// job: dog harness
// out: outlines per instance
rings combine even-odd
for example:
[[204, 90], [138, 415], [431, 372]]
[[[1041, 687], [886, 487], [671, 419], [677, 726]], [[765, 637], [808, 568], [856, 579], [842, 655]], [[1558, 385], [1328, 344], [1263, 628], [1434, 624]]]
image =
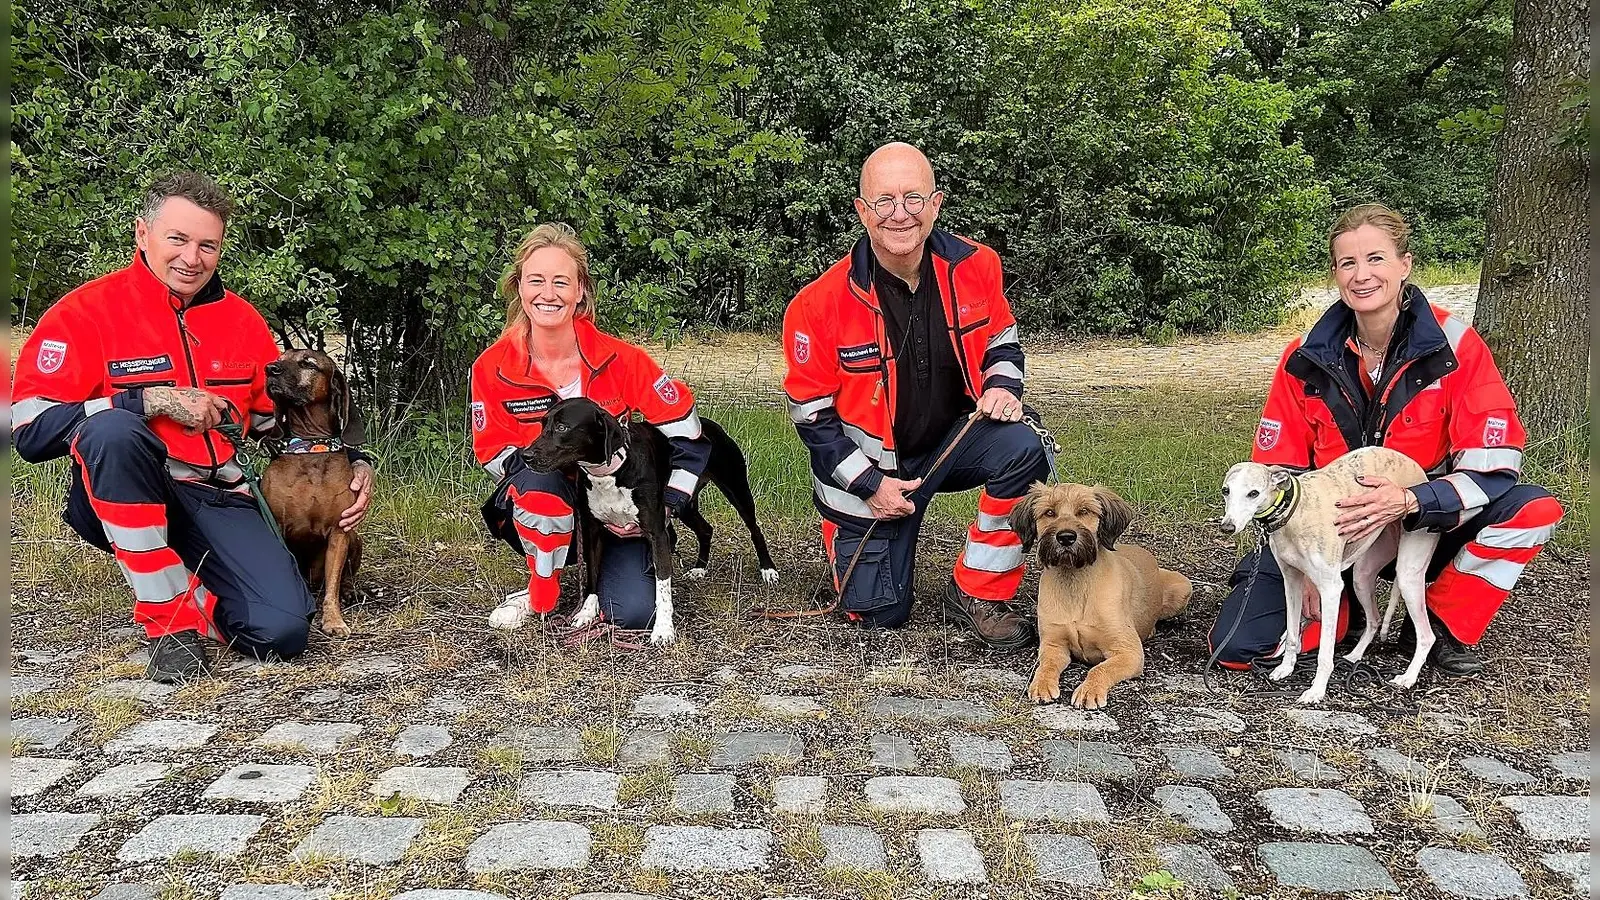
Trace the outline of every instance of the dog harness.
[[1298, 478], [1291, 473], [1287, 485], [1276, 492], [1271, 503], [1256, 513], [1253, 518], [1264, 533], [1270, 534], [1281, 528], [1292, 516], [1297, 506], [1300, 493], [1300, 483]]

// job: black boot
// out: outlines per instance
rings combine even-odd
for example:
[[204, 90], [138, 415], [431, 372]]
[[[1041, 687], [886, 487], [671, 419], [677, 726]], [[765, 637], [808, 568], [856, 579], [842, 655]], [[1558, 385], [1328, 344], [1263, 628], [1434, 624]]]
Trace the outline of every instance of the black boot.
[[[1429, 654], [1429, 665], [1442, 674], [1459, 677], [1479, 674], [1484, 668], [1483, 661], [1475, 650], [1456, 639], [1438, 617], [1429, 610], [1428, 615], [1435, 637], [1435, 642]], [[1413, 622], [1408, 617], [1404, 624], [1404, 633], [1414, 648], [1416, 640], [1416, 630]]]
[[211, 673], [211, 665], [202, 637], [195, 631], [190, 630], [159, 636], [152, 641], [150, 648], [150, 660], [146, 672], [148, 679], [161, 683], [175, 684], [204, 677]]

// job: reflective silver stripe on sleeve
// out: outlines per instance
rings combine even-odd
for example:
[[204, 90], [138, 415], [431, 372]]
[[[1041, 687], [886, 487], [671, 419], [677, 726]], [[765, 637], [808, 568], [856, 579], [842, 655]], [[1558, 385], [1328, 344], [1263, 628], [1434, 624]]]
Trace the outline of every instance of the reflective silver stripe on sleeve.
[[1503, 447], [1484, 449], [1477, 448], [1460, 451], [1455, 455], [1453, 469], [1486, 472], [1506, 470], [1520, 473], [1523, 456], [1522, 451], [1512, 448]]
[[1463, 509], [1463, 519], [1468, 518], [1467, 511], [1480, 509], [1488, 504], [1489, 499], [1482, 489], [1466, 473], [1453, 473], [1440, 479], [1450, 484], [1456, 491], [1461, 498]]
[[793, 422], [797, 424], [809, 424], [815, 422], [818, 413], [835, 405], [835, 397], [829, 396], [801, 403], [797, 403], [792, 400], [788, 401], [789, 413]]
[[669, 476], [667, 487], [692, 496], [698, 483], [698, 478], [691, 472], [681, 469], [674, 469]]
[[970, 540], [966, 545], [962, 558], [963, 564], [972, 569], [995, 573], [1007, 573], [1023, 565], [1023, 552], [1020, 544], [1004, 546], [995, 546]]
[[1501, 590], [1508, 591], [1513, 589], [1524, 568], [1524, 563], [1501, 559], [1484, 559], [1464, 548], [1457, 555], [1453, 561], [1455, 568], [1464, 574], [1470, 574], [1483, 579]]
[[574, 514], [570, 513], [558, 516], [541, 515], [513, 506], [513, 515], [517, 523], [524, 527], [546, 535], [571, 533], [575, 526]]
[[984, 379], [997, 376], [1020, 380], [1024, 378], [1022, 369], [1013, 363], [1007, 361], [1003, 361], [994, 364], [983, 370]]
[[111, 409], [113, 404], [111, 398], [107, 397], [87, 401], [83, 403], [83, 408], [86, 416], [92, 416], [98, 413]]
[[178, 481], [202, 483], [221, 487], [226, 490], [238, 493], [249, 493], [249, 487], [244, 478], [244, 473], [236, 462], [230, 461], [219, 468], [213, 476], [208, 476], [204, 470], [179, 460], [169, 457], [165, 463], [169, 476]]
[[1492, 526], [1485, 528], [1474, 537], [1473, 541], [1487, 547], [1503, 549], [1523, 549], [1541, 546], [1548, 541], [1559, 523], [1554, 523], [1549, 525], [1521, 528], [1498, 526]]
[[504, 477], [504, 468], [511, 455], [516, 451], [516, 447], [508, 446], [483, 466], [487, 473], [497, 480]]
[[872, 467], [872, 463], [860, 449], [854, 451], [836, 466], [831, 475], [840, 486], [846, 488], [870, 468]]
[[1461, 341], [1469, 330], [1468, 324], [1456, 315], [1447, 315], [1441, 326], [1453, 351], [1459, 349]]
[[11, 426], [13, 431], [29, 424], [41, 414], [50, 408], [61, 405], [57, 402], [43, 398], [31, 398], [16, 403], [11, 407], [12, 422]]
[[669, 438], [679, 438], [698, 439], [703, 434], [703, 426], [697, 413], [692, 407], [689, 415], [675, 422], [655, 426], [660, 432]]
[[1017, 326], [1013, 324], [990, 338], [985, 349], [990, 349], [1007, 344], [1019, 344]]
[[161, 526], [131, 527], [124, 527], [102, 522], [102, 526], [108, 540], [118, 549], [134, 552], [146, 552], [167, 546], [167, 535], [166, 528]]
[[979, 511], [975, 520], [979, 531], [988, 532], [1011, 531], [1009, 516], [998, 516]]
[[820, 480], [813, 474], [813, 488], [819, 500], [826, 506], [838, 512], [858, 518], [867, 519], [874, 518], [871, 510], [865, 501], [846, 491], [839, 489]]

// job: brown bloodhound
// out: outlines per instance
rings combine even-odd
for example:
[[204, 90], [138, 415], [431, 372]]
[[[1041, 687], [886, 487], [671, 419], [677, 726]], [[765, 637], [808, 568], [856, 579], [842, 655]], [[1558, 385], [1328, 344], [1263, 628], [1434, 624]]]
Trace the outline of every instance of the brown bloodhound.
[[277, 422], [276, 455], [261, 476], [262, 491], [309, 586], [322, 586], [321, 619], [324, 632], [343, 637], [351, 632], [341, 612], [341, 600], [348, 596], [361, 559], [362, 543], [358, 533], [339, 529], [340, 514], [354, 504], [352, 463], [344, 450], [352, 421], [348, 383], [327, 354], [312, 350], [289, 350], [267, 368], [266, 391], [274, 403]]

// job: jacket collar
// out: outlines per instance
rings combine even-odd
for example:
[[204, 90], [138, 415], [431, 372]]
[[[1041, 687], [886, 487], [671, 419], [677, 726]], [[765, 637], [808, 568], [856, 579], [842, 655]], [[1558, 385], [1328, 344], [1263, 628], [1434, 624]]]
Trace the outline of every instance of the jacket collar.
[[[1396, 323], [1394, 340], [1398, 342], [1390, 351], [1394, 364], [1424, 356], [1448, 345], [1448, 340], [1421, 289], [1413, 284], [1406, 284], [1402, 292], [1401, 306]], [[1301, 347], [1303, 352], [1331, 369], [1343, 362], [1348, 342], [1355, 333], [1356, 319], [1349, 307], [1342, 300], [1334, 303], [1311, 329]]]
[[[177, 299], [168, 286], [157, 277], [150, 268], [142, 250], [136, 250], [134, 259], [127, 270], [131, 275], [136, 293], [141, 298], [166, 302], [170, 304]], [[221, 300], [226, 294], [219, 272], [214, 271], [212, 276], [201, 289], [186, 303], [181, 304], [181, 308], [187, 309]]]
[[[590, 316], [574, 317], [573, 324], [580, 359], [588, 372], [584, 380], [586, 385], [608, 365], [617, 355], [614, 339], [599, 330]], [[502, 372], [520, 372], [528, 379], [545, 386], [553, 391], [561, 386], [550, 383], [548, 377], [535, 369], [525, 337], [516, 337], [508, 335], [506, 341], [509, 346], [510, 364], [502, 367]]]
[[[865, 296], [873, 307], [878, 307], [872, 277], [877, 267], [869, 236], [863, 235], [857, 241], [850, 254], [849, 278], [858, 293]], [[944, 230], [935, 228], [931, 231], [925, 244], [926, 252], [932, 255], [936, 261], [941, 260], [952, 268], [976, 252], [976, 246]]]

